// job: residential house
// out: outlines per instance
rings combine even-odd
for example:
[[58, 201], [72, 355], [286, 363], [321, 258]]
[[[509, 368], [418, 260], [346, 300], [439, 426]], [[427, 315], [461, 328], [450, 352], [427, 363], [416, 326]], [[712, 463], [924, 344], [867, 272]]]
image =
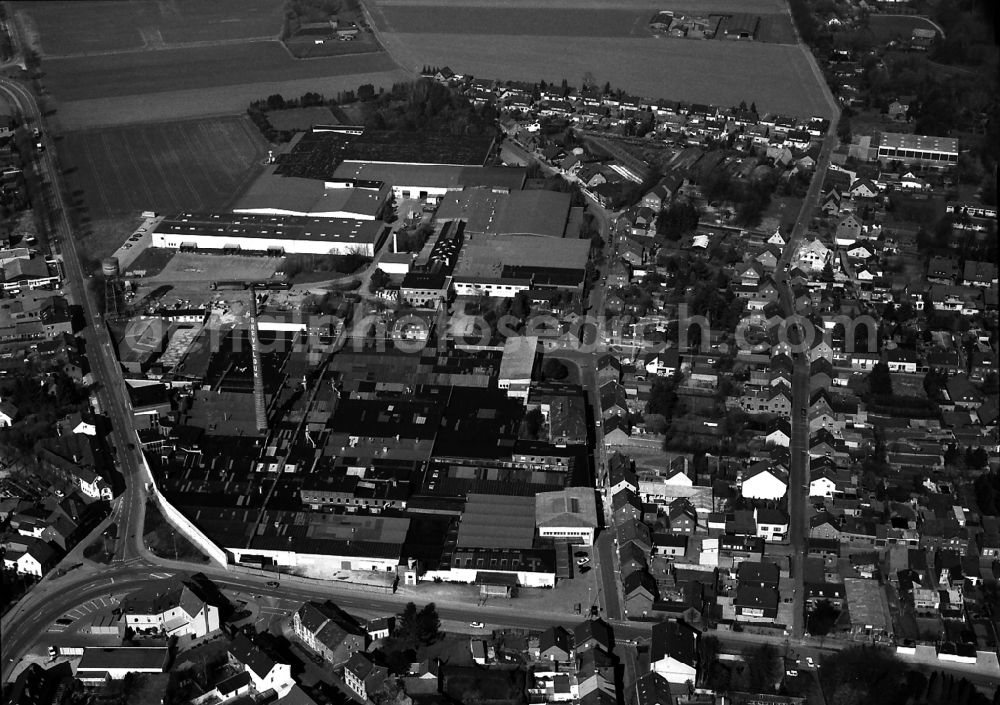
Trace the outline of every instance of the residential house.
[[657, 213], [671, 203], [681, 191], [684, 181], [681, 177], [676, 174], [669, 174], [665, 176], [646, 194], [642, 198], [641, 205], [651, 209]]
[[771, 236], [765, 242], [770, 245], [775, 245], [783, 249], [788, 242], [788, 240], [782, 233], [780, 228], [777, 228]]
[[980, 261], [967, 260], [964, 265], [962, 278], [964, 283], [969, 286], [982, 287], [988, 287], [998, 282], [998, 269], [996, 263]]
[[539, 636], [539, 642], [537, 660], [559, 663], [567, 663], [571, 661], [573, 656], [573, 648], [572, 633], [560, 626], [552, 626]]
[[628, 442], [631, 435], [631, 431], [630, 426], [624, 418], [618, 415], [614, 415], [605, 419], [602, 426], [604, 441], [606, 446], [622, 445]]
[[788, 516], [778, 508], [764, 508], [755, 508], [754, 513], [754, 517], [757, 523], [757, 536], [768, 542], [779, 542], [784, 541], [788, 534]]
[[631, 280], [631, 268], [629, 264], [622, 259], [618, 259], [611, 264], [607, 271], [607, 286], [612, 287], [625, 287]]
[[647, 555], [651, 550], [652, 544], [650, 530], [643, 522], [637, 521], [632, 521], [618, 525], [616, 530], [618, 546], [623, 546], [630, 542], [635, 542]]
[[698, 525], [697, 512], [690, 500], [684, 497], [679, 497], [670, 502], [667, 513], [670, 531], [676, 534], [691, 535], [696, 532]]
[[23, 541], [25, 548], [22, 552], [10, 547], [4, 555], [4, 565], [21, 575], [28, 575], [40, 578], [46, 574], [58, 561], [58, 556], [54, 548], [46, 542], [39, 539], [28, 538]]
[[205, 637], [220, 630], [220, 608], [211, 602], [208, 596], [195, 584], [173, 580], [166, 581], [129, 595], [122, 600], [120, 607], [125, 625], [137, 633], [157, 632], [169, 637], [189, 636], [196, 639]]
[[751, 499], [777, 500], [784, 496], [787, 490], [787, 476], [784, 472], [764, 461], [759, 461], [748, 469], [742, 481], [741, 490], [743, 497]]
[[624, 489], [628, 489], [638, 495], [639, 489], [639, 482], [636, 474], [632, 467], [631, 461], [627, 456], [616, 452], [609, 457], [608, 462], [608, 484], [609, 490], [613, 496]]
[[769, 422], [766, 429], [765, 442], [770, 445], [775, 445], [788, 448], [791, 438], [791, 426], [788, 420], [784, 418], [778, 418]]
[[386, 667], [375, 664], [367, 654], [355, 652], [344, 666], [343, 675], [344, 681], [349, 688], [353, 692], [365, 702], [372, 702], [376, 693], [382, 691], [390, 675]]
[[[334, 667], [338, 667], [347, 662], [354, 653], [363, 652], [366, 647], [366, 633], [360, 626], [338, 608], [329, 602], [319, 603], [310, 601], [305, 603], [293, 614], [292, 625], [293, 633], [309, 648], [315, 652]], [[388, 628], [386, 624], [385, 631], [388, 636]]]
[[621, 382], [622, 366], [620, 360], [612, 354], [602, 354], [597, 361], [597, 373], [599, 386], [610, 381]]
[[627, 576], [634, 572], [648, 570], [648, 564], [646, 555], [640, 547], [634, 543], [629, 543], [618, 548], [619, 560], [619, 571], [621, 576]]
[[791, 412], [791, 392], [790, 387], [780, 384], [772, 387], [768, 393], [767, 412], [773, 414], [777, 414], [786, 418], [790, 416]]
[[652, 556], [666, 557], [671, 559], [680, 558], [686, 555], [688, 543], [688, 536], [684, 534], [678, 534], [666, 532], [654, 532], [652, 535], [653, 546], [652, 551]]
[[860, 221], [853, 213], [849, 213], [840, 220], [837, 225], [835, 238], [837, 245], [844, 247], [852, 245], [857, 241], [861, 234], [863, 229]]
[[5, 427], [10, 427], [19, 417], [20, 413], [16, 405], [7, 401], [0, 401], [0, 428]]
[[869, 199], [874, 198], [878, 195], [879, 190], [874, 182], [867, 178], [861, 178], [854, 181], [849, 188], [849, 192], [852, 198], [864, 198]]
[[832, 251], [816, 238], [801, 245], [798, 249], [793, 260], [793, 266], [801, 269], [806, 272], [820, 272], [830, 260], [832, 256]]
[[959, 268], [958, 263], [953, 257], [937, 256], [933, 256], [928, 260], [927, 277], [929, 282], [943, 284], [954, 284], [958, 278], [959, 274]]
[[688, 464], [686, 456], [677, 456], [671, 460], [666, 470], [665, 475], [664, 484], [673, 485], [681, 485], [687, 487], [692, 487], [694, 483], [688, 472]]
[[768, 245], [759, 252], [754, 258], [767, 271], [773, 271], [776, 267], [779, 260], [782, 254], [781, 249], [775, 245]]
[[760, 587], [739, 582], [737, 586], [733, 601], [733, 605], [738, 620], [754, 622], [773, 622], [777, 618], [779, 599], [778, 589], [771, 587]]
[[292, 687], [295, 683], [292, 677], [290, 664], [281, 663], [265, 652], [259, 645], [254, 643], [244, 634], [240, 631], [228, 646], [228, 659], [230, 664], [245, 672], [249, 673], [254, 690], [262, 694], [272, 691], [279, 697], [283, 697]]
[[909, 349], [897, 347], [886, 352], [885, 360], [890, 372], [898, 372], [912, 374], [917, 372], [918, 359], [915, 352]]
[[629, 521], [639, 521], [642, 517], [642, 504], [637, 494], [630, 489], [626, 488], [614, 494], [612, 498], [612, 506], [615, 525]]
[[627, 417], [629, 412], [628, 403], [628, 397], [626, 389], [623, 385], [615, 381], [608, 381], [601, 386], [600, 390], [600, 397], [602, 417], [606, 419], [613, 416]]
[[810, 539], [831, 540], [840, 540], [840, 532], [839, 523], [833, 515], [825, 511], [816, 514], [810, 517], [810, 524], [809, 535]]
[[976, 409], [983, 404], [984, 396], [974, 387], [967, 377], [960, 375], [949, 376], [946, 385], [948, 395], [954, 405], [957, 407], [965, 409]]
[[693, 627], [678, 621], [667, 621], [653, 624], [650, 651], [650, 671], [664, 677], [668, 682], [677, 684], [696, 683], [699, 658], [699, 634]]
[[577, 657], [588, 651], [596, 649], [600, 650], [607, 654], [611, 653], [614, 646], [614, 642], [609, 625], [601, 619], [589, 619], [582, 622], [575, 627], [573, 632], [574, 652]]
[[625, 613], [634, 617], [646, 616], [651, 611], [653, 604], [658, 598], [656, 583], [647, 571], [636, 571], [624, 577], [622, 581], [623, 587]]
[[847, 254], [849, 258], [857, 260], [868, 260], [875, 256], [875, 249], [873, 246], [866, 244], [856, 244], [847, 248]]

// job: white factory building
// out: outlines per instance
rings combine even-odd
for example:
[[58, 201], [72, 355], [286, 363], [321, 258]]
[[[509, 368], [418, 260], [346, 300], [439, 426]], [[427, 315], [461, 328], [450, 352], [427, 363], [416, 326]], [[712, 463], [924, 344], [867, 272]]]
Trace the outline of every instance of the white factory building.
[[276, 175], [273, 166], [256, 180], [233, 208], [235, 213], [266, 215], [305, 216], [373, 221], [381, 219], [391, 193], [390, 186], [382, 184], [369, 184], [358, 186], [340, 181], [328, 181]]
[[440, 202], [447, 193], [468, 188], [482, 187], [505, 192], [521, 190], [526, 178], [526, 169], [518, 167], [492, 167], [443, 164], [398, 163], [357, 161], [344, 161], [335, 170], [330, 185], [334, 182], [359, 186], [390, 183], [395, 199], [417, 199], [433, 204]]
[[372, 257], [379, 250], [389, 230], [381, 221], [361, 220], [350, 218], [329, 218], [298, 216], [215, 213], [181, 213], [163, 218], [151, 233], [153, 247], [189, 250], [214, 250], [227, 253], [314, 254], [319, 255], [356, 253]]
[[959, 151], [959, 141], [955, 138], [886, 132], [879, 136], [877, 155], [879, 161], [884, 162], [898, 161], [907, 164], [940, 169], [953, 167], [957, 162]]

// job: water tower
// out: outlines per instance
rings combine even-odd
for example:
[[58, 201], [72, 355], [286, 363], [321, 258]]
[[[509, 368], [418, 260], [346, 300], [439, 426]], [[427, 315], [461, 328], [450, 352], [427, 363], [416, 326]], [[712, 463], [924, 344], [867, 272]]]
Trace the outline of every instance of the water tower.
[[119, 260], [115, 257], [108, 257], [102, 260], [101, 269], [105, 284], [105, 318], [113, 320], [121, 318], [125, 313], [123, 290], [120, 274]]

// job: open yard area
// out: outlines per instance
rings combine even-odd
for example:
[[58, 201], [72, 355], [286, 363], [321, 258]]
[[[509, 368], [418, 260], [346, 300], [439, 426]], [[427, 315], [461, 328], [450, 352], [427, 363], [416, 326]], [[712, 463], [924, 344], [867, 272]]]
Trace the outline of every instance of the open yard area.
[[806, 116], [831, 114], [820, 78], [813, 71], [803, 48], [795, 45], [640, 38], [591, 38], [585, 41], [567, 36], [479, 35], [407, 33], [382, 33], [384, 45], [402, 67], [418, 71], [425, 65], [450, 66], [454, 71], [482, 77], [527, 80], [567, 81], [579, 86], [585, 73], [591, 73], [599, 86], [609, 81], [613, 86], [638, 95], [728, 106], [754, 101], [760, 110]]
[[915, 15], [881, 15], [873, 14], [868, 19], [868, 30], [878, 42], [888, 42], [894, 39], [910, 40], [914, 29], [928, 29], [937, 30], [936, 26], [926, 18]]
[[140, 125], [108, 129], [88, 130], [68, 133], [60, 149], [74, 196], [80, 194], [86, 215], [93, 219], [120, 214], [133, 214], [137, 217], [141, 211], [205, 210], [223, 207], [253, 175], [266, 151], [266, 145], [253, 124], [245, 117]]
[[34, 2], [17, 4], [17, 19], [27, 31], [33, 47], [43, 56], [64, 56], [88, 53], [153, 49], [196, 42], [227, 42], [265, 37], [277, 37], [281, 29], [282, 4], [273, 0], [215, 0], [208, 2], [193, 0], [133, 0], [127, 3], [113, 2]]
[[271, 277], [281, 262], [282, 258], [177, 252], [163, 267], [158, 274], [149, 278], [150, 284], [163, 284], [173, 281], [178, 282], [189, 281], [200, 282], [242, 280], [263, 280]]

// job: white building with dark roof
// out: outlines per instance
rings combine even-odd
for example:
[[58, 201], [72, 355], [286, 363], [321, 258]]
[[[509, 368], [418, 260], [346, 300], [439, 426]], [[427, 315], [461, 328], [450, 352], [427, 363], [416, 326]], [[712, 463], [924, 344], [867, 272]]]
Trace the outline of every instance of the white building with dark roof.
[[535, 519], [540, 537], [567, 541], [571, 543], [592, 546], [598, 521], [594, 489], [587, 487], [571, 487], [558, 491], [537, 493], [535, 497]]
[[292, 677], [290, 664], [278, 662], [259, 647], [248, 639], [246, 635], [239, 633], [228, 646], [228, 655], [229, 663], [250, 674], [253, 689], [262, 694], [273, 690], [279, 698], [284, 696], [295, 684]]
[[378, 251], [387, 235], [387, 228], [379, 222], [349, 218], [325, 218], [309, 216], [208, 213], [180, 213], [163, 219], [151, 233], [153, 247], [187, 250], [212, 250], [224, 252], [266, 252], [278, 254], [344, 254], [357, 253], [371, 257]]
[[137, 632], [162, 631], [168, 636], [190, 636], [194, 638], [200, 638], [220, 630], [220, 617], [218, 607], [208, 602], [187, 584], [178, 581], [161, 585], [156, 585], [128, 596], [121, 604], [122, 614], [126, 626]]
[[959, 140], [954, 138], [888, 132], [879, 135], [877, 154], [878, 159], [883, 162], [897, 161], [907, 164], [943, 169], [953, 167], [957, 162], [959, 150]]
[[335, 667], [342, 665], [355, 653], [364, 651], [366, 644], [366, 635], [359, 625], [352, 623], [339, 609], [328, 603], [305, 602], [293, 615], [292, 624], [293, 632], [310, 648]]
[[130, 673], [166, 673], [170, 650], [166, 647], [85, 647], [77, 668], [76, 677], [86, 685], [99, 685], [107, 679], [120, 680]]

